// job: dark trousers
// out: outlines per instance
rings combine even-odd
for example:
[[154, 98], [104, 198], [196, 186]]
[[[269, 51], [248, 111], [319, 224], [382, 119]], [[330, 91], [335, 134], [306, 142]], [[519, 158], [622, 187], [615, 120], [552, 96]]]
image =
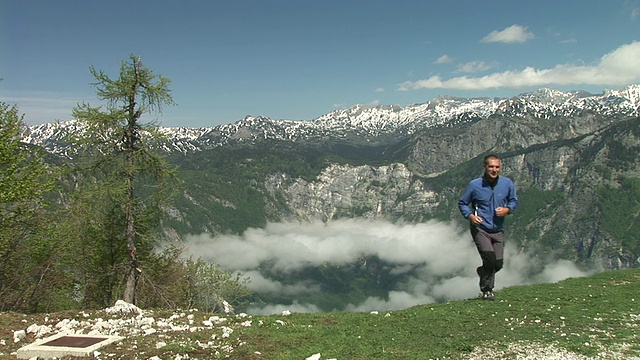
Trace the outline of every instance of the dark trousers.
[[479, 277], [479, 284], [481, 292], [492, 291], [495, 284], [495, 275], [503, 266], [504, 244], [504, 234], [502, 231], [493, 233], [488, 232], [481, 228], [475, 227], [471, 227], [471, 234], [482, 261], [482, 265], [476, 269]]

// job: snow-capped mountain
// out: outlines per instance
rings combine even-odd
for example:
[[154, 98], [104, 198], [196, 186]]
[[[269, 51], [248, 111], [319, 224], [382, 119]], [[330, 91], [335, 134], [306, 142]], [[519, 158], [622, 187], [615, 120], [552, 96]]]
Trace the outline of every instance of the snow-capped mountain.
[[[276, 120], [261, 116], [256, 117], [248, 116], [234, 123], [202, 128], [166, 127], [159, 129], [170, 139], [163, 145], [166, 151], [188, 152], [236, 141], [252, 141], [260, 139], [276, 139], [289, 141], [323, 139], [363, 139], [373, 141], [390, 137], [394, 138], [410, 135], [425, 129], [440, 126], [450, 126], [463, 122], [485, 119], [493, 115], [547, 119], [580, 116], [587, 114], [638, 116], [640, 104], [640, 85], [634, 84], [622, 89], [606, 90], [601, 94], [596, 95], [581, 91], [564, 92], [546, 88], [509, 98], [462, 98], [441, 96], [424, 103], [402, 107], [389, 105], [372, 107], [358, 105], [348, 109], [334, 111], [311, 121]], [[74, 120], [64, 122], [27, 126], [24, 131], [24, 141], [42, 146], [52, 152], [63, 154], [67, 151], [62, 140], [67, 133], [81, 133], [84, 129]]]

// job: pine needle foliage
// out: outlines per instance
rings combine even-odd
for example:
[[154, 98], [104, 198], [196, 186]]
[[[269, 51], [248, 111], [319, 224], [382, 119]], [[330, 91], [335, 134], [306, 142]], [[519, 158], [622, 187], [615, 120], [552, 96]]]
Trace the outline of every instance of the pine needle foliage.
[[[70, 139], [78, 149], [82, 157], [78, 163], [82, 164], [82, 176], [86, 180], [83, 190], [76, 197], [77, 202], [98, 205], [87, 208], [92, 217], [85, 225], [98, 224], [94, 242], [83, 242], [87, 259], [96, 259], [95, 270], [107, 276], [100, 287], [100, 299], [93, 299], [89, 302], [110, 302], [116, 297], [135, 304], [137, 284], [142, 270], [143, 259], [151, 257], [158, 235], [162, 207], [169, 203], [179, 183], [174, 170], [153, 147], [160, 135], [155, 119], [147, 120], [146, 116], [152, 116], [162, 113], [162, 106], [174, 104], [169, 88], [170, 80], [155, 73], [142, 64], [140, 57], [130, 55], [130, 61], [121, 63], [119, 76], [114, 79], [91, 66], [90, 71], [96, 82], [92, 84], [96, 89], [97, 98], [105, 104], [97, 107], [84, 103], [78, 105], [73, 111], [73, 116], [84, 126], [85, 132]], [[89, 291], [91, 282], [84, 282], [85, 294], [96, 294]], [[82, 226], [85, 230], [91, 232], [92, 226]], [[111, 259], [104, 264], [104, 258]]]

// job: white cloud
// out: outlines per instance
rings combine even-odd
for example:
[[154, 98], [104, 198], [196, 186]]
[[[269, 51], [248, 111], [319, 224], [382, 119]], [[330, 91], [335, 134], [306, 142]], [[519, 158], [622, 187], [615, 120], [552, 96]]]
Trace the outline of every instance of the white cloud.
[[378, 92], [384, 92], [385, 89], [382, 87], [378, 87], [380, 88], [377, 88], [373, 91]]
[[[358, 103], [350, 105], [350, 106], [346, 104], [333, 104], [333, 108], [337, 110], [341, 110], [348, 109], [361, 106], [374, 107], [379, 106], [381, 103], [379, 99], [375, 99], [365, 104]], [[376, 89], [376, 92], [382, 92], [385, 90], [381, 88], [378, 89]]]
[[[239, 271], [251, 279], [248, 286], [253, 291], [289, 296], [293, 305], [275, 304], [247, 309], [252, 314], [272, 314], [287, 310], [294, 312], [319, 312], [317, 305], [299, 303], [295, 301], [297, 295], [313, 293], [321, 290], [321, 286], [308, 279], [290, 285], [268, 277], [263, 273], [290, 274], [311, 267], [324, 265], [339, 266], [357, 263], [368, 257], [374, 256], [384, 261], [390, 273], [408, 275], [403, 283], [399, 283], [383, 297], [371, 297], [358, 304], [346, 304], [346, 311], [396, 310], [422, 304], [475, 297], [479, 290], [475, 269], [481, 262], [467, 229], [454, 224], [433, 221], [417, 224], [394, 224], [387, 221], [376, 221], [361, 219], [342, 219], [327, 223], [317, 222], [306, 223], [298, 222], [270, 223], [263, 229], [250, 229], [241, 235], [228, 235], [212, 238], [208, 235], [192, 236], [186, 239], [189, 254], [217, 264], [229, 270]], [[528, 254], [519, 251], [513, 247], [506, 247], [505, 268], [498, 273], [496, 290], [508, 286], [539, 282], [553, 282], [568, 278], [588, 275], [569, 261], [559, 261], [547, 265], [537, 273]], [[534, 273], [533, 277], [525, 276]]]
[[488, 43], [492, 42], [511, 43], [522, 43], [526, 41], [535, 37], [535, 35], [527, 30], [527, 28], [519, 25], [513, 25], [508, 27], [501, 31], [493, 31], [482, 39], [481, 42]]
[[454, 60], [451, 57], [445, 54], [445, 55], [440, 56], [435, 62], [437, 64], [443, 64], [450, 63]]
[[640, 41], [623, 45], [611, 52], [602, 56], [595, 65], [587, 65], [561, 64], [549, 69], [537, 69], [530, 67], [517, 71], [509, 71], [493, 73], [480, 77], [472, 77], [464, 76], [445, 79], [439, 76], [433, 76], [429, 78], [413, 82], [409, 81], [399, 84], [398, 90], [403, 91], [425, 89], [441, 89], [480, 90], [502, 88], [517, 88], [533, 86], [562, 85], [609, 85], [620, 86], [640, 81]]
[[428, 295], [420, 294], [413, 294], [401, 291], [393, 291], [389, 292], [386, 300], [378, 297], [371, 297], [360, 304], [348, 304], [345, 309], [345, 311], [359, 312], [366, 312], [374, 310], [382, 311], [402, 309], [422, 304], [434, 303], [434, 299]]
[[293, 296], [301, 294], [314, 293], [320, 291], [320, 286], [309, 281], [305, 281], [294, 284], [283, 284], [282, 282], [264, 277], [259, 271], [255, 270], [243, 272], [242, 276], [250, 280], [247, 286], [250, 290], [261, 293], [277, 293], [285, 295]]
[[541, 273], [537, 275], [536, 282], [557, 282], [569, 278], [579, 277], [584, 276], [583, 271], [577, 268], [576, 264], [567, 260], [559, 260], [558, 262], [551, 264], [547, 265]]
[[17, 106], [19, 110], [19, 114], [24, 114], [24, 121], [28, 124], [36, 124], [52, 122], [59, 120], [67, 120], [71, 119], [72, 109], [82, 102], [89, 102], [94, 106], [99, 103], [96, 99], [92, 100], [88, 98], [69, 96], [46, 92], [21, 93], [16, 96], [6, 96], [0, 93], [0, 101]]
[[[270, 223], [263, 229], [248, 229], [242, 236], [226, 235], [211, 238], [207, 235], [192, 236], [187, 239], [189, 245], [188, 254], [209, 260], [227, 269], [243, 271], [255, 270], [268, 260], [274, 270], [285, 272], [301, 270], [306, 267], [324, 264], [342, 265], [349, 264], [364, 256], [377, 256], [384, 260], [398, 265], [421, 263], [429, 263], [437, 273], [448, 273], [464, 266], [468, 257], [475, 257], [468, 245], [468, 239], [449, 224], [433, 222], [411, 225], [398, 225], [382, 221], [371, 222], [364, 220], [338, 220], [326, 224], [321, 222], [303, 223]], [[447, 252], [456, 258], [451, 259], [441, 256], [439, 239], [455, 237], [447, 243]]]
[[497, 66], [497, 63], [493, 62], [494, 63], [488, 63], [481, 61], [473, 61], [467, 63], [458, 65], [458, 72], [471, 73], [486, 71]]
[[24, 114], [24, 121], [28, 124], [37, 124], [51, 122], [58, 120], [67, 120], [71, 118], [71, 110], [77, 105], [77, 101], [66, 99], [60, 99], [52, 97], [1, 97], [2, 101], [12, 105], [17, 105], [19, 115]]
[[293, 303], [289, 305], [281, 304], [273, 304], [267, 305], [263, 307], [250, 307], [246, 310], [250, 313], [256, 315], [263, 315], [280, 314], [287, 310], [291, 312], [298, 313], [313, 313], [320, 312], [320, 309], [316, 305], [312, 304], [302, 304], [297, 301], [293, 301]]
[[628, 1], [625, 3], [625, 7], [629, 10], [631, 19], [634, 20], [639, 20], [640, 18], [640, 1]]

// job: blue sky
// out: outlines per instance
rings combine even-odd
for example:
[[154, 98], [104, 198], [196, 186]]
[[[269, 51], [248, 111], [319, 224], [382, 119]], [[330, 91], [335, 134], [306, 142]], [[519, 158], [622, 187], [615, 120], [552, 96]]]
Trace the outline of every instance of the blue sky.
[[163, 126], [203, 127], [232, 123], [248, 115], [291, 120], [312, 120], [331, 111], [356, 105], [406, 105], [426, 102], [440, 95], [507, 97], [544, 87], [565, 90], [581, 89], [596, 93], [640, 82], [640, 0], [538, 0], [534, 1], [422, 0], [208, 0], [196, 1], [106, 0], [0, 0], [0, 79], [0, 101], [18, 105], [28, 125], [70, 119], [72, 109], [79, 101], [99, 105], [89, 70], [90, 64], [116, 78], [120, 64], [132, 54], [142, 56], [142, 62], [156, 73], [172, 79], [171, 90], [177, 106], [167, 107], [157, 118]]

